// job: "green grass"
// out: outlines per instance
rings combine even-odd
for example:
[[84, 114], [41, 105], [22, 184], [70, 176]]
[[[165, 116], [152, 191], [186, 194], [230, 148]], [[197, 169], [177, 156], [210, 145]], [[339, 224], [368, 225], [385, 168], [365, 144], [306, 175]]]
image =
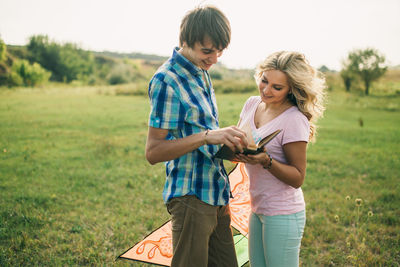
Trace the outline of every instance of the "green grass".
[[[60, 88], [56, 90], [21, 90], [0, 92], [0, 266], [36, 265], [41, 266], [89, 265], [94, 266], [148, 266], [143, 264], [114, 259], [168, 219], [161, 195], [164, 179], [164, 164], [149, 165], [144, 157], [149, 107], [147, 96], [128, 96], [108, 95], [96, 88], [76, 89]], [[317, 142], [309, 146], [307, 175], [303, 188], [307, 204], [307, 220], [301, 253], [302, 266], [398, 266], [400, 262], [400, 193], [399, 186], [400, 160], [400, 96], [395, 94], [388, 96], [362, 96], [332, 91], [330, 95], [325, 117], [320, 121]], [[218, 95], [221, 127], [236, 124], [242, 105], [250, 94]], [[355, 199], [362, 199], [361, 207], [356, 205]]]

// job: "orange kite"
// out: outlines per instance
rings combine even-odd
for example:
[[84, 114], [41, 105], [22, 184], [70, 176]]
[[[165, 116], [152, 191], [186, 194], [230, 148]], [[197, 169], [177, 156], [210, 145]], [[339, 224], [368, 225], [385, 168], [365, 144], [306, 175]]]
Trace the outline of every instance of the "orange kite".
[[[235, 246], [237, 254], [239, 265], [243, 265], [248, 262], [247, 247], [247, 240], [249, 217], [251, 211], [250, 207], [249, 184], [249, 180], [243, 163], [238, 163], [235, 167], [229, 174], [229, 179], [232, 190], [232, 193], [234, 197], [230, 202], [231, 220], [231, 224], [241, 235], [234, 235]], [[169, 221], [151, 233], [145, 239], [138, 243], [117, 258], [139, 261], [164, 266], [170, 266], [173, 253], [172, 244], [172, 238], [171, 221]]]

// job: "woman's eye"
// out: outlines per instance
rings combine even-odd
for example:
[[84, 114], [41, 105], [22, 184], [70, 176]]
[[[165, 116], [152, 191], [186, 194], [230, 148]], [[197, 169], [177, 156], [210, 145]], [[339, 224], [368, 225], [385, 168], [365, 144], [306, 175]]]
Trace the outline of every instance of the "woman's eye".
[[274, 87], [276, 91], [277, 90], [279, 91], [283, 88], [278, 87]]
[[267, 85], [268, 81], [263, 79], [262, 80], [261, 79], [262, 83], [266, 83]]

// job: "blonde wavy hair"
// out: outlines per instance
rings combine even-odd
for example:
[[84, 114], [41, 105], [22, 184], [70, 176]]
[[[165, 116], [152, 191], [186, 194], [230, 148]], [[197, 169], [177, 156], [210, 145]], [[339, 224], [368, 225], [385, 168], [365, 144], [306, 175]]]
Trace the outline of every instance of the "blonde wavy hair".
[[279, 70], [286, 74], [289, 84], [291, 93], [288, 96], [289, 100], [306, 116], [310, 123], [310, 141], [315, 141], [316, 133], [316, 122], [318, 118], [322, 117], [325, 109], [324, 103], [326, 83], [322, 73], [310, 66], [304, 55], [298, 52], [280, 51], [272, 54], [257, 66], [255, 76], [257, 83], [262, 76], [264, 71], [273, 70]]

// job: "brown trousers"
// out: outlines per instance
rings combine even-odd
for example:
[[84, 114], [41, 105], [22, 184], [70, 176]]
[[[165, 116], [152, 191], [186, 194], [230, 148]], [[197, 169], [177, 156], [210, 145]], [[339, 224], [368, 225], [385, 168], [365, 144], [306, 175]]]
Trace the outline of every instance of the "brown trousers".
[[209, 266], [224, 267], [236, 267], [238, 266], [230, 223], [231, 221], [230, 216], [229, 205], [225, 206], [213, 206], [206, 203], [193, 196], [183, 196], [185, 197], [174, 198], [167, 204], [167, 208], [172, 217], [172, 227], [173, 255], [171, 267], [204, 267]]

